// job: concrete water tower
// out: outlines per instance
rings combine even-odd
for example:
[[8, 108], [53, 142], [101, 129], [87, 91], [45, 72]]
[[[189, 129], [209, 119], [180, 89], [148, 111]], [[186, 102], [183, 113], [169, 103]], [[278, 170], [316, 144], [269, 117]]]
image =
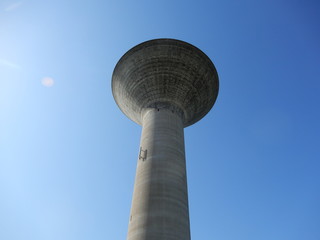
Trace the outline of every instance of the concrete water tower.
[[216, 70], [210, 59], [198, 48], [185, 42], [173, 39], [155, 39], [137, 45], [124, 54], [115, 67], [112, 78], [112, 90], [115, 101], [123, 113], [132, 120], [142, 126], [142, 131], [131, 210], [129, 220], [129, 226], [127, 240], [190, 240], [190, 232], [187, 185], [184, 138], [184, 128], [197, 122], [207, 114], [214, 104], [218, 94], [219, 82]]

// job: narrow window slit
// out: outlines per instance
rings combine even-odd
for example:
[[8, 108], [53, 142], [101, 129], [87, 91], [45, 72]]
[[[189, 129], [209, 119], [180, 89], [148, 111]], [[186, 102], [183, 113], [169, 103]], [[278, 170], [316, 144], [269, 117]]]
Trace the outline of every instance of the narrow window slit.
[[147, 149], [143, 150], [141, 146], [140, 148], [139, 156], [139, 160], [145, 161], [147, 157]]

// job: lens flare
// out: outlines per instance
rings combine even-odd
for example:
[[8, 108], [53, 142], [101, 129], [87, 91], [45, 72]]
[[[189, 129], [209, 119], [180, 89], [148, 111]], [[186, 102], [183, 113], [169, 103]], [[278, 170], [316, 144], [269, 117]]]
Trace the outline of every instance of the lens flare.
[[48, 77], [44, 77], [41, 81], [42, 85], [46, 87], [52, 87], [54, 84], [54, 80], [52, 78]]

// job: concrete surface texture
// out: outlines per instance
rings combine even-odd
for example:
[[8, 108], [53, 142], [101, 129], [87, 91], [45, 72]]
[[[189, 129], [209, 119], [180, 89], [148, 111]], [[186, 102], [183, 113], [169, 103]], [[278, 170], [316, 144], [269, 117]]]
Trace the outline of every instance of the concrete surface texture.
[[197, 48], [185, 42], [172, 39], [155, 39], [140, 44], [130, 50], [120, 59], [115, 68], [112, 79], [112, 89], [115, 100], [121, 110], [131, 119], [142, 126], [142, 131], [130, 217], [127, 240], [190, 240], [190, 232], [185, 154], [184, 143], [184, 128], [198, 121], [210, 111], [217, 97], [219, 85], [218, 77], [215, 67], [208, 57]]
[[141, 113], [143, 109], [151, 107], [158, 108], [170, 108], [176, 111], [180, 110], [183, 121], [185, 127], [191, 125], [201, 119], [212, 107], [217, 97], [219, 85], [218, 76], [215, 67], [208, 57], [200, 50], [192, 45], [178, 40], [170, 39], [156, 39], [145, 42], [134, 47], [125, 54], [118, 62], [114, 70], [112, 80], [112, 88], [114, 99], [124, 114], [137, 123], [141, 125]]
[[144, 114], [139, 158], [137, 165], [135, 184], [129, 223], [128, 240], [139, 240], [182, 239], [186, 240], [190, 239], [187, 185], [183, 130], [183, 126], [181, 118], [170, 110], [166, 109], [148, 109]]

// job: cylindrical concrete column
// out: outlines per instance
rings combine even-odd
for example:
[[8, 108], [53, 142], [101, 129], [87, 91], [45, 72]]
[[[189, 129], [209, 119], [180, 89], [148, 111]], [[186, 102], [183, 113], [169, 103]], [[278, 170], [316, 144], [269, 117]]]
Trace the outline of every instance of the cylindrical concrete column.
[[136, 173], [134, 189], [127, 240], [190, 240], [190, 233], [188, 201], [186, 170], [184, 142], [183, 122], [179, 115], [168, 109], [158, 109], [152, 108], [144, 111], [142, 119], [142, 133]]

